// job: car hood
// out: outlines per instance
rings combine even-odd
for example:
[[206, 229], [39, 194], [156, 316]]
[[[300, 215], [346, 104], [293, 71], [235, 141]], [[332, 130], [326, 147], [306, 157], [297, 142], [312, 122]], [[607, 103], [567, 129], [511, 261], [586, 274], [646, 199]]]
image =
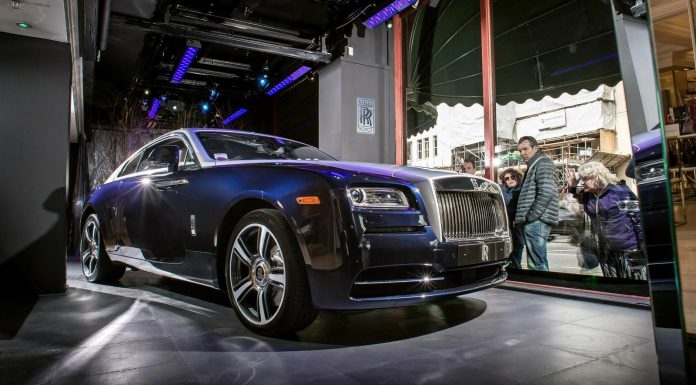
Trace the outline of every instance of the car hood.
[[437, 178], [448, 177], [465, 176], [479, 179], [483, 178], [468, 174], [460, 174], [450, 171], [375, 163], [336, 161], [311, 161], [289, 160], [276, 160], [260, 161], [257, 160], [253, 161], [220, 161], [216, 162], [216, 166], [265, 165], [300, 168], [319, 172], [328, 170], [344, 172], [346, 177], [368, 174], [381, 177], [389, 177], [401, 179], [414, 183], [432, 180]]

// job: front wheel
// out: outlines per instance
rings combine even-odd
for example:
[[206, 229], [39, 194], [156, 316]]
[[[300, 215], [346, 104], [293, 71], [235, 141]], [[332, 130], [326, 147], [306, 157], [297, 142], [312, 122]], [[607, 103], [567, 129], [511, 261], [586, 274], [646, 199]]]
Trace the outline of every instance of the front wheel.
[[81, 234], [80, 249], [80, 254], [82, 265], [82, 270], [87, 281], [94, 283], [105, 283], [114, 282], [120, 279], [123, 275], [125, 271], [125, 266], [120, 265], [116, 265], [111, 261], [106, 253], [102, 240], [100, 226], [98, 218], [96, 214], [91, 214], [85, 221]]
[[267, 335], [277, 335], [300, 330], [311, 324], [316, 317], [317, 313], [312, 304], [303, 259], [296, 242], [291, 236], [291, 229], [279, 213], [270, 209], [262, 209], [253, 211], [244, 216], [236, 226], [229, 240], [226, 257], [226, 279], [228, 295], [235, 311], [246, 327], [257, 333]]

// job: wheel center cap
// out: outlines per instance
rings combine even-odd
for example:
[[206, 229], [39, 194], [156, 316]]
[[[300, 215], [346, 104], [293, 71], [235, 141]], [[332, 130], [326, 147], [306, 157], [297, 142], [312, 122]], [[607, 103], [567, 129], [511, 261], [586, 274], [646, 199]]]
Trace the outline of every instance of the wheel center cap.
[[251, 277], [252, 281], [256, 288], [261, 288], [265, 287], [268, 283], [268, 277], [269, 267], [267, 262], [263, 259], [259, 257], [254, 263], [251, 270]]

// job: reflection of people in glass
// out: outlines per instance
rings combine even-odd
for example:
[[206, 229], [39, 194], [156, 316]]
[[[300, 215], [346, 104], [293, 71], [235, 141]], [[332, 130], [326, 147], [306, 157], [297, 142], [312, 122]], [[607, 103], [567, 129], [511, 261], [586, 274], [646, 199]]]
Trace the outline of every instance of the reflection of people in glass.
[[524, 240], [522, 224], [515, 224], [514, 222], [522, 179], [522, 174], [514, 168], [509, 168], [500, 173], [501, 184], [501, 188], [506, 206], [508, 218], [508, 223], [511, 234], [512, 242], [512, 250], [509, 256], [510, 263], [512, 268], [521, 269], [521, 259], [524, 246]]
[[523, 229], [529, 269], [548, 271], [547, 246], [547, 240], [552, 226], [558, 224], [559, 210], [559, 201], [555, 178], [555, 166], [552, 160], [539, 150], [537, 140], [530, 136], [522, 136], [518, 142], [518, 149], [527, 167], [520, 190], [520, 194], [516, 212], [515, 223], [523, 224]]
[[596, 238], [598, 259], [604, 276], [633, 279], [646, 279], [645, 259], [641, 247], [642, 236], [636, 195], [624, 184], [619, 183], [618, 179], [600, 162], [589, 162], [581, 165], [578, 171], [579, 177], [583, 182], [583, 193], [577, 193], [577, 180], [572, 169], [566, 172], [569, 192], [573, 193], [584, 204], [584, 208], [591, 220], [591, 229]]
[[475, 175], [476, 171], [475, 166], [473, 161], [469, 160], [460, 160], [457, 170], [458, 173], [465, 173], [473, 175]]

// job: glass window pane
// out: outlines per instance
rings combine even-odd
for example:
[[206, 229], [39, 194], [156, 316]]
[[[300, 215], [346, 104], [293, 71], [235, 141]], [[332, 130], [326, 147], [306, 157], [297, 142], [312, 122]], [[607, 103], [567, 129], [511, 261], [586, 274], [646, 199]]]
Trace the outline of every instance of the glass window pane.
[[[619, 64], [611, 3], [599, 0], [569, 2], [561, 0], [500, 0], [495, 2], [493, 12], [496, 91], [496, 117], [497, 143], [494, 163], [498, 168], [501, 186], [508, 196], [520, 194], [527, 197], [526, 203], [514, 202], [508, 210], [516, 246], [512, 256], [512, 267], [645, 280], [645, 263], [640, 251], [642, 235], [634, 181], [625, 172], [632, 153], [623, 84]], [[517, 143], [523, 137], [533, 137], [529, 142]], [[541, 228], [541, 236], [531, 231]], [[538, 183], [544, 183], [544, 189], [538, 190]], [[553, 195], [553, 199], [546, 201], [545, 195]], [[522, 179], [529, 169], [529, 179]], [[536, 142], [536, 146], [524, 146]]]
[[466, 161], [476, 165], [478, 175], [483, 175], [483, 124], [481, 58], [481, 46], [479, 0], [443, 0], [426, 6], [421, 6], [405, 19], [406, 65], [407, 140], [417, 140], [419, 144], [416, 158], [408, 161], [408, 165], [461, 171]]

